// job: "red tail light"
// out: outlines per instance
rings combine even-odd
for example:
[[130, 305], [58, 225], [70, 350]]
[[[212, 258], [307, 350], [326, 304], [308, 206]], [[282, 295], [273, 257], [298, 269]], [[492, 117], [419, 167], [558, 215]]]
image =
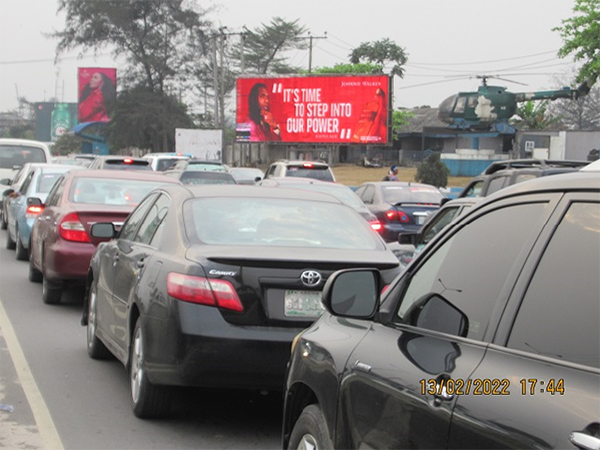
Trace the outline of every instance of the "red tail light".
[[379, 232], [383, 229], [382, 224], [378, 221], [371, 221], [369, 222], [372, 229], [378, 232]]
[[394, 221], [398, 221], [402, 223], [408, 223], [409, 221], [409, 217], [405, 212], [396, 210], [395, 209], [391, 209], [391, 210], [386, 211], [385, 215], [388, 221], [392, 222]]
[[86, 231], [77, 214], [78, 213], [70, 213], [65, 216], [60, 222], [58, 228], [60, 236], [64, 239], [68, 241], [81, 242], [87, 243], [91, 242], [90, 238]]
[[311, 163], [303, 163], [303, 167], [308, 168], [313, 168], [313, 164]]
[[42, 206], [33, 206], [33, 205], [28, 207], [25, 214], [26, 218], [34, 218], [45, 208]]
[[126, 158], [122, 161], [126, 164], [131, 164], [133, 162], [132, 159], [128, 158]]
[[183, 301], [218, 307], [235, 311], [243, 311], [243, 307], [239, 298], [232, 284], [225, 280], [221, 279], [211, 279], [180, 274], [172, 272], [168, 274], [167, 285], [167, 291], [170, 296]]

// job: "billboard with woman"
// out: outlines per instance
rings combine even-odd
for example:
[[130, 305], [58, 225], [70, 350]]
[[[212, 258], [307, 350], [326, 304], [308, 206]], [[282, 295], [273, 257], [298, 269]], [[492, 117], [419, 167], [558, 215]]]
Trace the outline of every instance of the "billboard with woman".
[[389, 142], [389, 130], [390, 78], [386, 75], [356, 75], [336, 76], [317, 76], [269, 78], [238, 78], [237, 87], [236, 138], [237, 142], [275, 142], [290, 143], [385, 144]]
[[78, 92], [79, 96], [78, 105], [78, 119], [79, 123], [92, 122], [110, 122], [116, 98], [116, 68], [78, 68]]

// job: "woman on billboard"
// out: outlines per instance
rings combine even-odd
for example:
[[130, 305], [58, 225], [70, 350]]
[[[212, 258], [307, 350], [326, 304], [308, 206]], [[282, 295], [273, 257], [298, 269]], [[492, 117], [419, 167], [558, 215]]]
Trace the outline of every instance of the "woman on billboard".
[[116, 100], [116, 90], [115, 85], [110, 77], [103, 73], [99, 72], [94, 72], [90, 78], [89, 81], [82, 91], [80, 96], [78, 108], [78, 118], [80, 123], [97, 121], [102, 122], [106, 122], [110, 121], [110, 114]]
[[248, 98], [248, 103], [250, 123], [250, 141], [280, 141], [281, 139], [279, 124], [275, 120], [270, 110], [270, 99], [267, 87], [264, 83], [257, 83], [250, 90]]

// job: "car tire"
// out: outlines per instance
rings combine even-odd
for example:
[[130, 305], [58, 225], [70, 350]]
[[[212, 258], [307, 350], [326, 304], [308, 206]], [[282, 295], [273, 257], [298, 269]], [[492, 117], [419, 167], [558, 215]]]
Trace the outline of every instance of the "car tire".
[[288, 449], [310, 449], [321, 450], [334, 448], [327, 429], [326, 422], [320, 407], [315, 404], [306, 407], [301, 414], [294, 426], [291, 434]]
[[16, 230], [16, 247], [15, 258], [18, 260], [24, 261], [28, 259], [28, 249], [23, 246], [22, 241], [18, 227]]
[[33, 259], [30, 253], [29, 262], [29, 270], [28, 277], [29, 281], [33, 282], [38, 283], [42, 282], [43, 276], [41, 272], [36, 268], [35, 267], [33, 263]]
[[46, 277], [43, 277], [42, 284], [42, 299], [45, 304], [53, 305], [61, 303], [62, 292], [62, 288], [61, 284], [49, 281]]
[[6, 230], [6, 246], [5, 244], [6, 249], [13, 250], [16, 248], [16, 244], [14, 240], [11, 238], [9, 230]]
[[107, 359], [112, 355], [103, 342], [96, 336], [97, 324], [97, 284], [95, 280], [93, 280], [89, 291], [87, 321], [87, 349], [89, 357], [93, 359]]
[[163, 417], [169, 412], [171, 404], [171, 391], [168, 387], [151, 384], [147, 376], [145, 366], [145, 342], [142, 327], [142, 320], [138, 317], [134, 330], [131, 342], [129, 370], [131, 390], [131, 406], [135, 416], [146, 419]]

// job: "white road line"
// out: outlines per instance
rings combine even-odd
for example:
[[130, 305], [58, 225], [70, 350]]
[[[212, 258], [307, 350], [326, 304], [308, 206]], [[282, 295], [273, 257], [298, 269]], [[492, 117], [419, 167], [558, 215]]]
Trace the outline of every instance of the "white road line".
[[51, 415], [39, 390], [24, 355], [17, 338], [0, 299], [0, 324], [8, 350], [15, 366], [16, 372], [33, 413], [36, 422], [42, 439], [47, 449], [58, 450], [63, 450], [64, 448], [53, 421]]

